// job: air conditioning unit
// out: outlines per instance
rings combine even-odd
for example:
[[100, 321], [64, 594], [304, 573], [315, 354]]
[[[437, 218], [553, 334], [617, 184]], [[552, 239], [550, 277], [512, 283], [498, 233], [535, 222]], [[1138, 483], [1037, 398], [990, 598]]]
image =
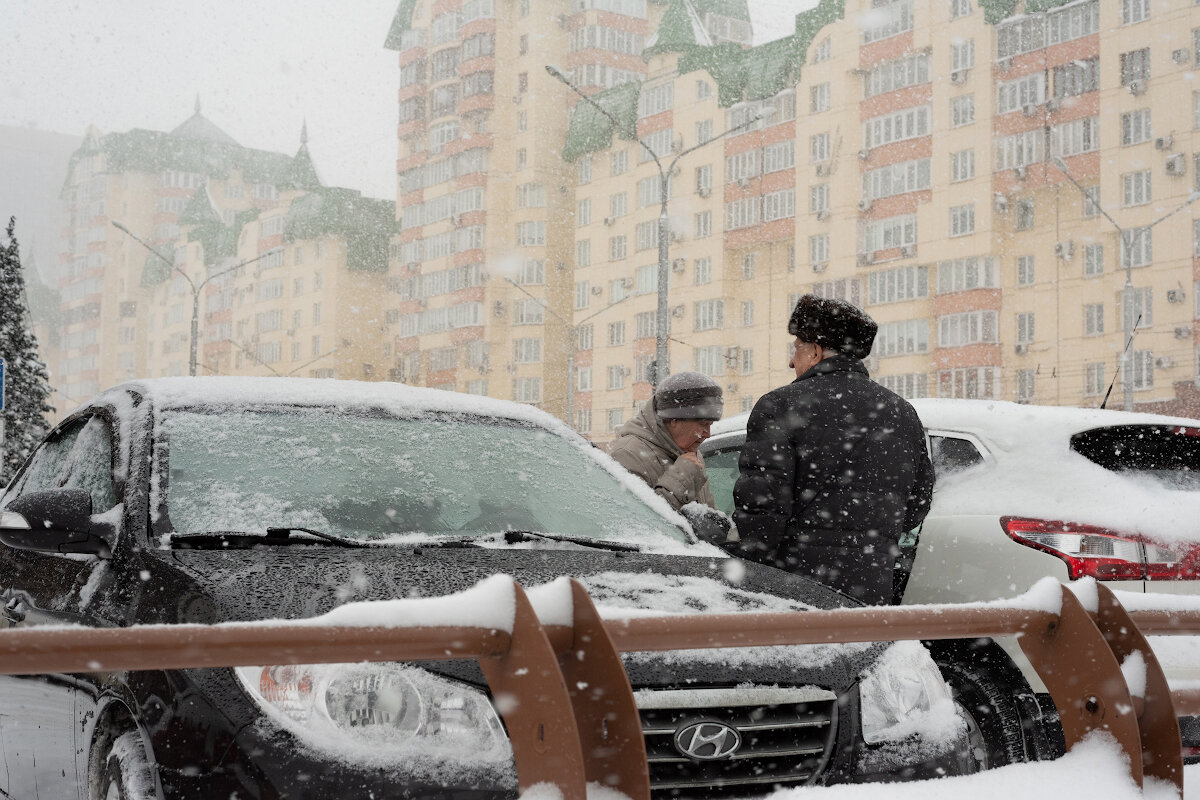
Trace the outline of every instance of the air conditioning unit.
[[678, 153], [682, 151], [683, 147], [683, 140], [682, 136], [678, 136], [672, 140], [671, 147], [671, 153]]
[[1173, 50], [1171, 56], [1173, 63], [1180, 65], [1189, 63], [1189, 51], [1185, 48]]
[[1182, 326], [1174, 328], [1174, 335], [1176, 339], [1186, 340], [1193, 338], [1193, 329], [1189, 326]]
[[740, 346], [731, 346], [726, 348], [725, 357], [728, 360], [736, 360], [740, 358], [741, 350]]
[[454, 214], [452, 217], [452, 224], [456, 227], [461, 226], [463, 218], [463, 214]]
[[620, 279], [620, 285], [622, 289], [627, 290], [632, 289], [633, 285], [633, 279], [628, 277]]
[[859, 201], [857, 205], [859, 212], [869, 212], [872, 207], [873, 201], [869, 199], [864, 198]]
[[668, 234], [668, 238], [670, 242], [679, 242], [683, 241], [683, 235], [681, 232], [674, 230], [670, 230]]
[[1017, 355], [1026, 355], [1029, 351], [1029, 345], [1025, 343], [1020, 343], [1015, 345], [1014, 350]]
[[815, 172], [818, 177], [828, 177], [830, 174], [831, 164], [827, 161], [816, 163]]
[[1027, 166], [1022, 165], [1017, 167], [1013, 170], [1014, 177], [1018, 180], [1024, 180], [1027, 176], [1028, 171]]
[[830, 213], [828, 209], [822, 209], [816, 212], [816, 217], [818, 221], [825, 221], [829, 219]]
[[711, 194], [711, 187], [705, 187], [698, 188], [698, 195], [702, 198], [708, 198]]
[[738, 391], [738, 384], [736, 382], [727, 384], [727, 392], [734, 393]]
[[1174, 303], [1176, 304], [1184, 302], [1185, 298], [1185, 292], [1181, 289], [1170, 289], [1166, 291], [1166, 296], [1169, 303]]
[[610, 216], [605, 216], [602, 223], [606, 226], [612, 226], [615, 222], [617, 218]]
[[1170, 150], [1173, 146], [1173, 136], [1169, 135], [1161, 137], [1156, 137], [1154, 144], [1156, 150]]
[[960, 69], [951, 71], [950, 78], [951, 83], [957, 85], [961, 85], [966, 82], [969, 72], [967, 69]]
[[746, 177], [742, 177], [737, 180], [737, 185], [742, 188], [746, 188], [750, 186], [750, 179]]
[[1165, 163], [1165, 170], [1167, 175], [1172, 176], [1183, 176], [1186, 172], [1186, 159], [1183, 153], [1177, 153], [1168, 157]]
[[679, 318], [683, 318], [685, 311], [685, 305], [680, 304], [672, 307], [671, 312], [672, 317]]
[[827, 268], [827, 262], [817, 262], [812, 264], [812, 268], [814, 273], [823, 273]]
[[506, 364], [506, 369], [509, 374], [515, 374], [517, 370], [517, 366], [514, 362], [510, 362]]
[[1146, 81], [1139, 79], [1129, 81], [1128, 89], [1132, 95], [1142, 95], [1146, 90]]
[[857, 254], [857, 262], [859, 266], [864, 266], [873, 264], [875, 260], [875, 251], [869, 251], [867, 252], [861, 252]]
[[1027, 104], [1022, 107], [1022, 111], [1025, 117], [1032, 117], [1037, 115], [1038, 107], [1034, 104]]
[[1173, 360], [1168, 356], [1159, 356], [1154, 359], [1154, 367], [1158, 369], [1168, 369], [1174, 366]]
[[858, 158], [864, 161], [869, 159], [871, 154], [870, 148], [863, 148], [858, 151]]
[[914, 243], [913, 245], [905, 245], [900, 247], [900, 258], [909, 258], [917, 256], [917, 247]]
[[623, 366], [621, 369], [622, 375], [625, 377], [629, 377], [632, 371], [629, 366]]
[[1008, 209], [1008, 200], [1007, 196], [1001, 193], [996, 193], [993, 198], [993, 208], [996, 213], [1005, 213]]
[[678, 273], [683, 273], [686, 269], [686, 259], [682, 258], [677, 258], [672, 260], [672, 271]]
[[1002, 72], [1007, 72], [1011, 67], [1013, 60], [1009, 57], [997, 59], [995, 63], [996, 70]]
[[1054, 246], [1054, 252], [1056, 257], [1060, 259], [1069, 261], [1073, 258], [1074, 250], [1074, 245], [1073, 240], [1057, 241]]
[[501, 301], [495, 301], [493, 305], [493, 312], [494, 316], [499, 317], [503, 316], [505, 308], [504, 307], [504, 303]]
[[1062, 99], [1058, 97], [1053, 97], [1046, 100], [1046, 107], [1047, 111], [1052, 112], [1059, 110], [1062, 104]]
[[592, 295], [601, 295], [603, 292], [603, 287], [599, 286], [592, 286], [591, 291]]

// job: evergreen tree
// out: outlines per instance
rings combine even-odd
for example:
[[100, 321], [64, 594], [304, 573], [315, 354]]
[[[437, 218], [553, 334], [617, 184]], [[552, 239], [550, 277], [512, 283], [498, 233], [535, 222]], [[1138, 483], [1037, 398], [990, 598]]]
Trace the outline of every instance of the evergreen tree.
[[54, 410], [48, 401], [50, 395], [49, 376], [46, 366], [39, 356], [37, 341], [30, 326], [30, 318], [13, 217], [9, 221], [6, 231], [7, 242], [0, 241], [0, 358], [4, 359], [5, 406], [0, 415], [3, 419], [5, 441], [0, 450], [0, 486], [6, 484], [48, 431], [46, 415]]

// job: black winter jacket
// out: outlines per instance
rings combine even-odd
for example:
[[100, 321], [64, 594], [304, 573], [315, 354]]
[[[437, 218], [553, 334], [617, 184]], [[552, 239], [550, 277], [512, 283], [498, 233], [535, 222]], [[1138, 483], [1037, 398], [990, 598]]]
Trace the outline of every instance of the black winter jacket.
[[742, 543], [737, 550], [753, 560], [779, 564], [796, 563], [797, 551], [807, 544], [840, 547], [894, 545], [903, 533], [921, 524], [930, 507], [934, 475], [925, 445], [923, 427], [913, 407], [901, 397], [871, 380], [860, 359], [838, 354], [820, 362], [790, 383], [759, 398], [748, 419], [746, 441], [739, 460], [740, 476], [734, 487], [734, 520]]

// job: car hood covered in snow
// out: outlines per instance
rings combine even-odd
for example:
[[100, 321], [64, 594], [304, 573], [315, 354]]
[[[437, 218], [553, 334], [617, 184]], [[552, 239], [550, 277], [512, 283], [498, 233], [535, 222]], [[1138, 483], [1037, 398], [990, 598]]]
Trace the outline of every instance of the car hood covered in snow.
[[[527, 549], [509, 550], [378, 548], [349, 550], [292, 546], [278, 550], [143, 550], [150, 579], [135, 615], [138, 623], [187, 623], [310, 618], [349, 602], [440, 596], [462, 591], [495, 574], [509, 574], [526, 587], [536, 587], [566, 575], [580, 579], [605, 618], [658, 614], [794, 611], [851, 605], [855, 603], [809, 581], [778, 570], [725, 558], [588, 551]], [[637, 685], [728, 684], [749, 681], [821, 686], [841, 693], [876, 659], [881, 647], [868, 644], [824, 645], [626, 654], [626, 664]], [[473, 662], [446, 662], [433, 668], [473, 681], [483, 680]]]

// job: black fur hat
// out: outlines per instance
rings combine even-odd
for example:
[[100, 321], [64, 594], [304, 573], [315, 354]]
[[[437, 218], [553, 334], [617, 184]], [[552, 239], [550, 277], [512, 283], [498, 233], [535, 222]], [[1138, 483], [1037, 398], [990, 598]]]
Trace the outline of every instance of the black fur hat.
[[878, 328], [877, 323], [863, 311], [850, 303], [841, 300], [821, 298], [813, 294], [806, 294], [799, 299], [789, 321], [788, 332], [802, 341], [822, 346], [861, 359], [869, 356]]

